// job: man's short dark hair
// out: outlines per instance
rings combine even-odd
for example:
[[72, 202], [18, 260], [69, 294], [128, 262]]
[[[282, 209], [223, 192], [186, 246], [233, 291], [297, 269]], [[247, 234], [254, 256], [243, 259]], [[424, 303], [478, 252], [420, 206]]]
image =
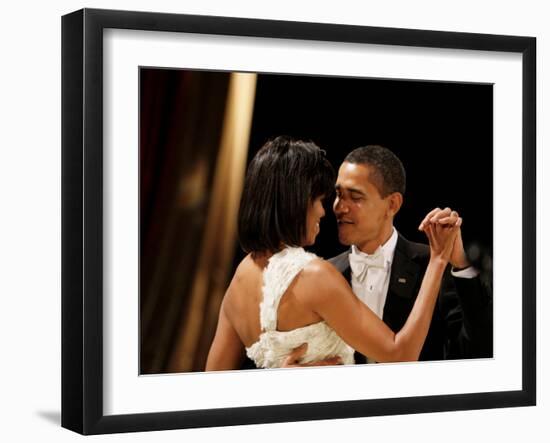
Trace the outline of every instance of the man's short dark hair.
[[306, 221], [309, 205], [316, 198], [322, 196], [329, 197], [334, 190], [335, 173], [324, 152], [314, 142], [298, 140], [289, 137], [281, 136], [267, 142], [257, 153], [248, 167], [241, 199], [238, 220], [238, 233], [241, 246], [246, 252], [277, 252], [283, 244], [290, 246], [302, 246], [306, 233]]
[[349, 153], [344, 160], [346, 162], [371, 166], [370, 178], [382, 197], [386, 197], [393, 192], [398, 192], [404, 195], [406, 187], [406, 174], [403, 165], [397, 156], [390, 150], [384, 147], [377, 145], [370, 145], [358, 148]]

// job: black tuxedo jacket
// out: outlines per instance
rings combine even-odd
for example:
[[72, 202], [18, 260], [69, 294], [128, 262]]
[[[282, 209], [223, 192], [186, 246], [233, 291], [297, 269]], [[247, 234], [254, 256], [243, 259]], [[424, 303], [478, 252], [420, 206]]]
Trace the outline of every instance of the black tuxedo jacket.
[[[444, 275], [440, 292], [427, 337], [419, 358], [421, 360], [433, 360], [492, 357], [492, 298], [489, 288], [483, 285], [479, 277], [471, 279], [452, 277], [449, 266]], [[383, 312], [383, 320], [395, 333], [403, 327], [414, 304], [429, 260], [429, 249], [427, 245], [408, 241], [399, 234], [391, 269], [389, 288]], [[349, 264], [349, 250], [329, 260], [332, 264], [340, 270], [349, 282], [351, 282], [351, 270]], [[365, 362], [364, 357], [356, 352], [356, 362]]]

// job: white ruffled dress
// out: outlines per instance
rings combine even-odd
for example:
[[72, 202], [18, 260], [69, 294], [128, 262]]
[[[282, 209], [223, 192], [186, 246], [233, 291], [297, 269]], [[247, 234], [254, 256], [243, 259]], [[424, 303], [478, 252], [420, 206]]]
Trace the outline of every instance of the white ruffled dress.
[[246, 349], [248, 357], [253, 360], [258, 368], [279, 368], [293, 349], [306, 342], [308, 346], [306, 353], [300, 362], [307, 363], [337, 356], [341, 357], [343, 364], [354, 364], [354, 350], [343, 341], [327, 323], [323, 321], [303, 327], [288, 331], [277, 331], [277, 313], [280, 300], [289, 286], [302, 269], [312, 260], [318, 258], [315, 254], [306, 252], [303, 248], [288, 247], [270, 257], [268, 264], [263, 273], [263, 299], [260, 305], [260, 324], [262, 331], [258, 341]]

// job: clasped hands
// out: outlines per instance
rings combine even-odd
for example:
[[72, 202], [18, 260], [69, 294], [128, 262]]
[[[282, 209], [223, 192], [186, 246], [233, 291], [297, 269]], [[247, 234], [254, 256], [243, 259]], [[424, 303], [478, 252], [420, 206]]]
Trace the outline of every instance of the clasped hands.
[[419, 225], [418, 230], [425, 232], [430, 225], [436, 225], [452, 227], [456, 226], [459, 228], [452, 247], [449, 262], [454, 269], [463, 269], [470, 266], [464, 248], [462, 239], [460, 226], [462, 225], [462, 219], [456, 211], [454, 211], [447, 207], [443, 209], [437, 208], [434, 209], [428, 213]]

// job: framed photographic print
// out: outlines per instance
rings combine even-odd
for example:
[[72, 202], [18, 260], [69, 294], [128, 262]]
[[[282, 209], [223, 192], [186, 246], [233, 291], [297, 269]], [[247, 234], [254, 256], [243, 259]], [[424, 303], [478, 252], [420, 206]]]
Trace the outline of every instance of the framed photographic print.
[[[234, 18], [84, 9], [62, 17], [62, 252], [62, 425], [79, 433], [92, 434], [535, 405], [536, 398], [535, 245], [535, 76], [536, 42], [535, 38]], [[239, 210], [248, 167], [263, 146], [283, 140], [316, 145], [338, 175], [340, 165], [356, 161], [347, 156], [358, 147], [383, 146], [397, 155], [404, 169], [402, 201], [393, 221], [398, 252], [405, 241], [429, 242], [417, 226], [435, 207], [456, 209], [462, 218], [461, 237], [468, 267], [455, 266], [447, 281], [476, 281], [485, 288], [484, 298], [476, 299], [471, 291], [451, 299], [440, 295], [419, 357], [413, 362], [354, 364], [264, 369], [245, 357], [245, 339], [237, 333], [241, 358], [219, 370], [206, 372], [224, 295], [240, 262], [247, 257], [239, 241]], [[402, 329], [414, 304], [425, 268], [399, 274], [387, 271], [388, 296], [377, 315], [396, 333]], [[314, 238], [305, 248], [326, 260], [346, 252], [351, 246], [338, 223], [340, 193], [325, 196]], [[293, 191], [298, 176], [287, 175], [288, 193]], [[284, 172], [266, 170], [276, 178]], [[390, 305], [400, 313], [391, 316]]]

